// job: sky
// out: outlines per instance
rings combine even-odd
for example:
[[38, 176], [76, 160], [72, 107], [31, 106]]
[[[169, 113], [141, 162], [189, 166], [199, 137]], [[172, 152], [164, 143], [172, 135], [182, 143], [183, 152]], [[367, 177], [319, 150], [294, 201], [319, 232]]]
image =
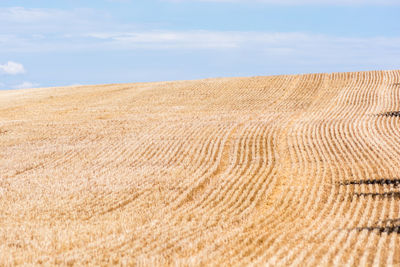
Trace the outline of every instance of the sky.
[[85, 0], [0, 0], [0, 89], [8, 89], [97, 84], [184, 80], [218, 77], [253, 76], [267, 75], [400, 69], [400, 0]]

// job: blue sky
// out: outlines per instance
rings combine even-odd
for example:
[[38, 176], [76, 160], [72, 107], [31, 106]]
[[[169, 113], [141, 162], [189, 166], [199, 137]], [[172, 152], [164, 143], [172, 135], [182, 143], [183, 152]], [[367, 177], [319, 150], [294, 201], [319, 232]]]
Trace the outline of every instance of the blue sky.
[[95, 0], [91, 1], [65, 0], [50, 1], [38, 0], [0, 0], [0, 89], [10, 89], [72, 85], [194, 79], [213, 77], [247, 76], [320, 72], [334, 72], [391, 69], [400, 69], [400, 0], [206, 0]]

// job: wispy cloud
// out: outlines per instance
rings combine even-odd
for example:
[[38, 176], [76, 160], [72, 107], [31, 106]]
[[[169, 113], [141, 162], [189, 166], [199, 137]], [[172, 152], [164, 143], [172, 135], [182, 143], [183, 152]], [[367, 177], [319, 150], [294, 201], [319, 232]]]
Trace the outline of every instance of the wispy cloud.
[[108, 13], [96, 10], [84, 8], [78, 8], [67, 10], [48, 8], [36, 8], [14, 7], [10, 7], [6, 8], [0, 8], [0, 25], [7, 25], [7, 27], [1, 27], [0, 34], [17, 35], [29, 36], [36, 35], [51, 34], [55, 36], [63, 34], [75, 33], [79, 33], [101, 28], [107, 28], [113, 26], [109, 21], [111, 17]]
[[19, 63], [11, 61], [8, 61], [8, 62], [2, 65], [0, 65], [0, 73], [4, 73], [6, 74], [13, 75], [25, 73], [25, 69], [23, 65]]
[[[20, 24], [23, 24], [27, 22], [31, 22], [56, 21], [64, 21], [67, 19], [73, 18], [78, 19], [80, 23], [85, 20], [89, 21], [95, 17], [107, 16], [105, 18], [106, 20], [109, 16], [105, 13], [85, 8], [77, 8], [69, 10], [56, 9], [52, 8], [36, 8], [14, 7], [7, 7], [5, 8], [0, 8], [0, 21], [13, 22]], [[72, 20], [70, 24], [75, 24]]]
[[257, 52], [281, 51], [283, 53], [308, 53], [314, 55], [319, 52], [332, 54], [336, 51], [342, 53], [348, 51], [344, 54], [352, 53], [356, 54], [374, 52], [400, 53], [400, 37], [369, 37], [363, 38], [341, 37], [325, 35], [304, 33], [281, 33], [259, 32], [224, 31], [154, 31], [150, 32], [140, 32], [110, 33], [102, 32], [89, 34], [86, 36], [100, 41], [95, 43], [100, 46], [105, 46], [109, 49], [155, 49], [159, 50], [178, 49], [220, 49], [251, 50]]
[[105, 0], [108, 2], [123, 3], [128, 3], [132, 1], [130, 0]]
[[34, 83], [26, 81], [24, 82], [23, 82], [17, 85], [13, 86], [14, 89], [26, 89], [38, 87], [39, 85], [38, 83]]
[[89, 37], [100, 40], [104, 44], [110, 46], [118, 46], [122, 48], [160, 49], [205, 49], [228, 48], [234, 48], [238, 46], [245, 36], [239, 33], [229, 32], [196, 31], [195, 31], [150, 31], [146, 32], [136, 32], [114, 33], [91, 33], [86, 36]]
[[350, 6], [354, 5], [361, 6], [372, 5], [376, 6], [393, 5], [400, 5], [400, 2], [397, 0], [163, 0], [169, 2], [177, 2], [175, 3], [183, 2], [208, 2], [231, 3], [245, 3], [249, 4], [254, 3], [262, 4], [281, 5], [293, 5], [297, 6], [306, 5], [319, 5]]
[[[183, 51], [209, 54], [215, 57], [228, 59], [232, 62], [246, 66], [250, 64], [265, 65], [278, 67], [291, 66], [301, 66], [301, 69], [308, 69], [317, 70], [333, 69], [329, 66], [342, 66], [342, 70], [351, 68], [360, 69], [367, 65], [369, 69], [385, 69], [396, 68], [396, 64], [400, 59], [400, 37], [370, 37], [360, 38], [304, 33], [241, 32], [197, 31], [160, 31], [158, 32], [99, 33], [88, 34], [91, 38], [100, 39], [98, 45], [109, 51], [134, 50], [165, 51], [165, 53], [182, 53]], [[208, 59], [213, 62], [213, 58]]]
[[68, 10], [64, 10], [51, 8], [36, 8], [14, 7], [0, 8], [0, 25], [5, 25], [5, 27], [0, 27], [0, 53], [15, 52], [15, 53], [26, 52], [52, 52], [56, 51], [89, 49], [93, 47], [88, 40], [84, 40], [86, 35], [91, 32], [101, 31], [109, 31], [117, 29], [124, 32], [128, 29], [134, 29], [134, 25], [127, 25], [116, 22], [107, 12], [85, 8], [77, 8]]
[[59, 10], [41, 9], [35, 8], [12, 7], [8, 8], [0, 8], [0, 21], [12, 21], [16, 23], [21, 23], [32, 22], [43, 21], [51, 19], [57, 19], [55, 18], [65, 17], [66, 12]]
[[254, 57], [263, 58], [267, 57], [290, 56], [294, 58], [305, 58], [309, 57], [308, 61], [318, 61], [330, 59], [336, 60], [340, 58], [345, 62], [351, 60], [358, 60], [362, 62], [376, 60], [380, 62], [386, 61], [391, 63], [395, 59], [400, 60], [400, 37], [345, 37], [297, 32], [287, 33], [231, 31], [160, 31], [130, 31], [124, 32], [102, 31], [91, 31], [73, 34], [63, 35], [56, 38], [52, 35], [36, 36], [28, 36], [11, 38], [6, 42], [2, 42], [0, 37], [0, 50], [4, 51], [21, 52], [31, 51], [35, 52], [48, 51], [66, 52], [73, 51], [120, 51], [151, 50], [165, 51], [169, 50], [182, 51], [220, 51], [224, 53], [246, 53]]

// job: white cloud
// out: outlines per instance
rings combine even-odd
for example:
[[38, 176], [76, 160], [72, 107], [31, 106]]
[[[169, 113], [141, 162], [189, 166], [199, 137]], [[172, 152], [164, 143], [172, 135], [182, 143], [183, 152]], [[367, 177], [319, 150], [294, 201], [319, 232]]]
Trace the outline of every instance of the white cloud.
[[375, 5], [379, 6], [388, 5], [400, 5], [400, 1], [396, 0], [165, 0], [163, 1], [174, 2], [209, 2], [232, 3], [260, 3], [276, 5], [293, 5], [297, 6], [304, 5], [336, 5], [346, 6], [357, 5], [361, 6], [370, 5]]
[[29, 8], [17, 7], [12, 7], [8, 8], [1, 8], [0, 11], [1, 21], [12, 21], [17, 23], [32, 22], [47, 20], [62, 15], [63, 11], [57, 11], [49, 12], [49, 10], [43, 9], [33, 8], [27, 9]]
[[82, 38], [88, 33], [100, 30], [109, 31], [116, 29], [123, 31], [136, 28], [134, 24], [123, 24], [116, 21], [105, 11], [83, 8], [67, 9], [43, 8], [7, 7], [4, 8], [0, 7], [0, 53], [7, 53], [52, 52], [56, 51], [89, 49], [93, 47], [87, 45]]
[[13, 75], [25, 73], [25, 70], [23, 65], [22, 64], [11, 61], [8, 61], [6, 64], [2, 65], [0, 65], [0, 73], [3, 73]]
[[338, 51], [360, 53], [373, 49], [374, 51], [389, 52], [393, 51], [400, 52], [400, 37], [368, 37], [364, 38], [342, 37], [315, 34], [297, 33], [246, 32], [234, 31], [224, 32], [214, 31], [156, 31], [151, 32], [102, 33], [91, 33], [86, 36], [100, 40], [95, 43], [108, 49], [154, 49], [158, 50], [181, 49], [187, 49], [191, 50], [202, 49], [228, 49], [262, 51], [278, 51], [281, 53], [304, 53], [308, 52], [315, 55], [318, 51], [331, 52]]
[[26, 89], [38, 87], [39, 85], [38, 83], [26, 82], [21, 82], [23, 83], [13, 86], [14, 89]]
[[121, 48], [131, 48], [154, 49], [204, 49], [227, 48], [236, 48], [245, 37], [242, 33], [234, 32], [194, 31], [151, 31], [147, 32], [137, 32], [115, 33], [91, 33], [86, 36], [101, 40], [105, 45], [112, 46], [118, 46]]
[[195, 31], [161, 31], [157, 32], [98, 33], [87, 35], [99, 40], [97, 44], [107, 51], [136, 50], [162, 51], [181, 54], [183, 50], [193, 53], [206, 53], [213, 57], [219, 57], [227, 59], [231, 62], [226, 64], [259, 65], [268, 64], [272, 66], [301, 66], [303, 70], [309, 68], [320, 70], [327, 69], [331, 66], [342, 66], [342, 70], [350, 66], [357, 70], [366, 67], [370, 69], [388, 69], [397, 68], [395, 64], [400, 61], [400, 37], [365, 37], [361, 38], [302, 33], [239, 32]]
[[68, 27], [69, 25], [74, 24], [74, 21], [70, 21], [71, 24], [65, 24], [66, 20], [71, 19], [77, 19], [80, 23], [84, 20], [88, 21], [94, 17], [98, 17], [105, 14], [100, 14], [90, 9], [77, 9], [67, 10], [47, 8], [36, 8], [14, 7], [9, 7], [5, 8], [0, 8], [0, 21], [5, 22], [12, 22], [18, 24], [23, 24], [26, 26], [31, 26], [25, 23], [34, 23], [47, 22], [51, 21], [54, 23], [64, 22], [64, 26]]
[[49, 8], [36, 8], [14, 7], [0, 8], [0, 25], [5, 25], [8, 27], [0, 27], [0, 34], [5, 35], [20, 36], [32, 38], [34, 37], [38, 38], [51, 35], [52, 38], [56, 38], [63, 35], [80, 33], [101, 28], [107, 29], [111, 28], [115, 28], [115, 24], [111, 21], [111, 16], [105, 12], [91, 9], [83, 8], [68, 9], [68, 10]]

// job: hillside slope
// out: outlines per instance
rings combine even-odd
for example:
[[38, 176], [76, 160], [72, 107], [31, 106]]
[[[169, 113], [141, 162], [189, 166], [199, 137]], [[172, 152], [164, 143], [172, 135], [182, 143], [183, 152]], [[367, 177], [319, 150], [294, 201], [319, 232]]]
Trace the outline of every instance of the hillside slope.
[[0, 91], [0, 264], [63, 264], [226, 265], [262, 264], [285, 265], [371, 265], [375, 264], [400, 265], [400, 116], [400, 71], [367, 72], [214, 79], [187, 81], [53, 88], [18, 91]]

